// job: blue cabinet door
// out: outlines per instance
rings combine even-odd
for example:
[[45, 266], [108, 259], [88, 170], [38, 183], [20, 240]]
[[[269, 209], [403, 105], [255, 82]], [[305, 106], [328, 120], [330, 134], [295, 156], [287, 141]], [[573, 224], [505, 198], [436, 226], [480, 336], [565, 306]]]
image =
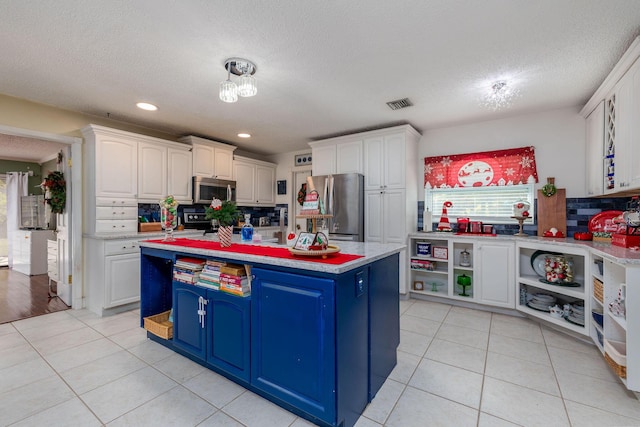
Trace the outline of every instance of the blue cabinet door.
[[251, 270], [255, 277], [252, 284], [251, 331], [251, 382], [253, 386], [329, 423], [334, 423], [336, 418], [335, 359], [335, 332], [334, 281], [312, 277], [255, 268]]
[[173, 307], [174, 313], [173, 340], [175, 346], [203, 360], [206, 358], [206, 314], [204, 318], [200, 312], [202, 306], [201, 300], [206, 300], [206, 289], [197, 287], [193, 285], [183, 284], [173, 281]]
[[251, 298], [231, 295], [217, 291], [208, 290], [207, 294], [208, 298], [207, 329], [207, 362], [248, 382], [250, 381], [250, 320]]

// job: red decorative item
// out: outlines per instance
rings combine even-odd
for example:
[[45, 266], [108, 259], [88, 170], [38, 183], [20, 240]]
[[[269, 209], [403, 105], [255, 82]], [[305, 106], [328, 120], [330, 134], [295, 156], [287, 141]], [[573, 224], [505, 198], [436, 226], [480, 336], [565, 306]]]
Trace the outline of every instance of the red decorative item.
[[447, 208], [451, 207], [453, 206], [452, 202], [448, 201], [447, 201], [443, 203], [442, 214], [437, 229], [439, 231], [452, 231], [452, 229], [449, 222]]
[[428, 157], [424, 158], [424, 180], [425, 188], [444, 188], [490, 186], [503, 186], [524, 184], [538, 182], [535, 158], [534, 147], [522, 147], [520, 148], [444, 156]]

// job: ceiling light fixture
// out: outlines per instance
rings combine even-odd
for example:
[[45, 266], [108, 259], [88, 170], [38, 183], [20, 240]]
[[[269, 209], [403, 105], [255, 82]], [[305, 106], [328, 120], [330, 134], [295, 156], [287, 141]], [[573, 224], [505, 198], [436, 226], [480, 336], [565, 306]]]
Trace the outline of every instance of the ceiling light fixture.
[[248, 133], [238, 133], [237, 136], [241, 138], [249, 138], [252, 136]]
[[[250, 97], [256, 95], [257, 91], [257, 84], [256, 80], [253, 76], [257, 69], [254, 63], [248, 60], [240, 58], [231, 58], [226, 60], [224, 66], [228, 73], [228, 78], [220, 84], [219, 98], [224, 102], [231, 103], [238, 101], [238, 95], [242, 97]], [[240, 76], [239, 86], [231, 80], [230, 74]]]
[[497, 110], [504, 108], [508, 108], [510, 106], [514, 99], [518, 98], [520, 94], [518, 90], [509, 85], [506, 80], [499, 80], [492, 83], [482, 102], [484, 106]]
[[139, 108], [148, 111], [155, 111], [159, 108], [158, 107], [152, 104], [144, 102], [139, 102], [135, 105]]

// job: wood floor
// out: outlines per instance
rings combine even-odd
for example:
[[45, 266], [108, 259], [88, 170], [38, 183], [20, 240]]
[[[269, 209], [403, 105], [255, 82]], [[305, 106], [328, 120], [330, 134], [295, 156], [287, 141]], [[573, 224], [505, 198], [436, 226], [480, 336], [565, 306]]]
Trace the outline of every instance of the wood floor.
[[67, 305], [58, 298], [49, 298], [48, 291], [48, 275], [43, 275], [29, 276], [16, 272], [5, 267], [0, 269], [0, 324], [53, 312], [69, 309]]

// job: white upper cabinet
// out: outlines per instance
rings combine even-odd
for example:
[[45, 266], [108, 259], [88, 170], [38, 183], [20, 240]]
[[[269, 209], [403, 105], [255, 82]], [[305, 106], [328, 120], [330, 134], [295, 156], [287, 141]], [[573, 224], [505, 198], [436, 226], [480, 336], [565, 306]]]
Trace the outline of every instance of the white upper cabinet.
[[139, 142], [138, 147], [138, 198], [158, 201], [167, 195], [167, 147], [156, 143], [146, 142]]
[[605, 121], [604, 108], [604, 101], [601, 101], [594, 111], [586, 118], [586, 192], [587, 196], [599, 196], [603, 194], [605, 180], [603, 163], [604, 153], [604, 125]]
[[95, 173], [95, 193], [96, 197], [119, 199], [137, 199], [137, 193], [138, 144], [136, 140], [118, 136], [105, 132], [97, 132], [92, 134], [89, 143], [91, 147], [88, 151], [92, 152], [89, 165], [93, 164]]
[[363, 143], [362, 138], [355, 136], [347, 136], [309, 143], [312, 149], [312, 175], [319, 175], [339, 174], [348, 173], [363, 173]]
[[188, 148], [168, 148], [167, 155], [168, 166], [167, 187], [167, 194], [171, 194], [180, 202], [188, 204], [192, 203], [192, 151]]
[[[595, 93], [580, 112], [586, 120], [587, 176], [587, 195], [598, 195], [597, 177], [603, 176], [603, 189], [600, 194], [623, 196], [636, 194], [640, 188], [640, 119], [640, 40], [638, 36]], [[596, 167], [597, 150], [595, 147], [600, 134], [600, 113], [603, 109], [602, 168], [600, 173], [593, 172]]]
[[[378, 135], [364, 139], [365, 190], [390, 189], [401, 189], [406, 187], [407, 177], [407, 170], [416, 170], [413, 166], [417, 159], [407, 156], [407, 135], [403, 132], [397, 132], [387, 135]], [[410, 176], [409, 179], [415, 180], [416, 178]]]
[[236, 182], [236, 204], [239, 206], [275, 206], [275, 177], [276, 165], [271, 163], [239, 156], [235, 156], [233, 164], [233, 178]]
[[186, 136], [179, 140], [192, 145], [193, 167], [193, 175], [198, 176], [228, 180], [233, 180], [233, 152], [237, 147], [215, 141], [193, 136]]

